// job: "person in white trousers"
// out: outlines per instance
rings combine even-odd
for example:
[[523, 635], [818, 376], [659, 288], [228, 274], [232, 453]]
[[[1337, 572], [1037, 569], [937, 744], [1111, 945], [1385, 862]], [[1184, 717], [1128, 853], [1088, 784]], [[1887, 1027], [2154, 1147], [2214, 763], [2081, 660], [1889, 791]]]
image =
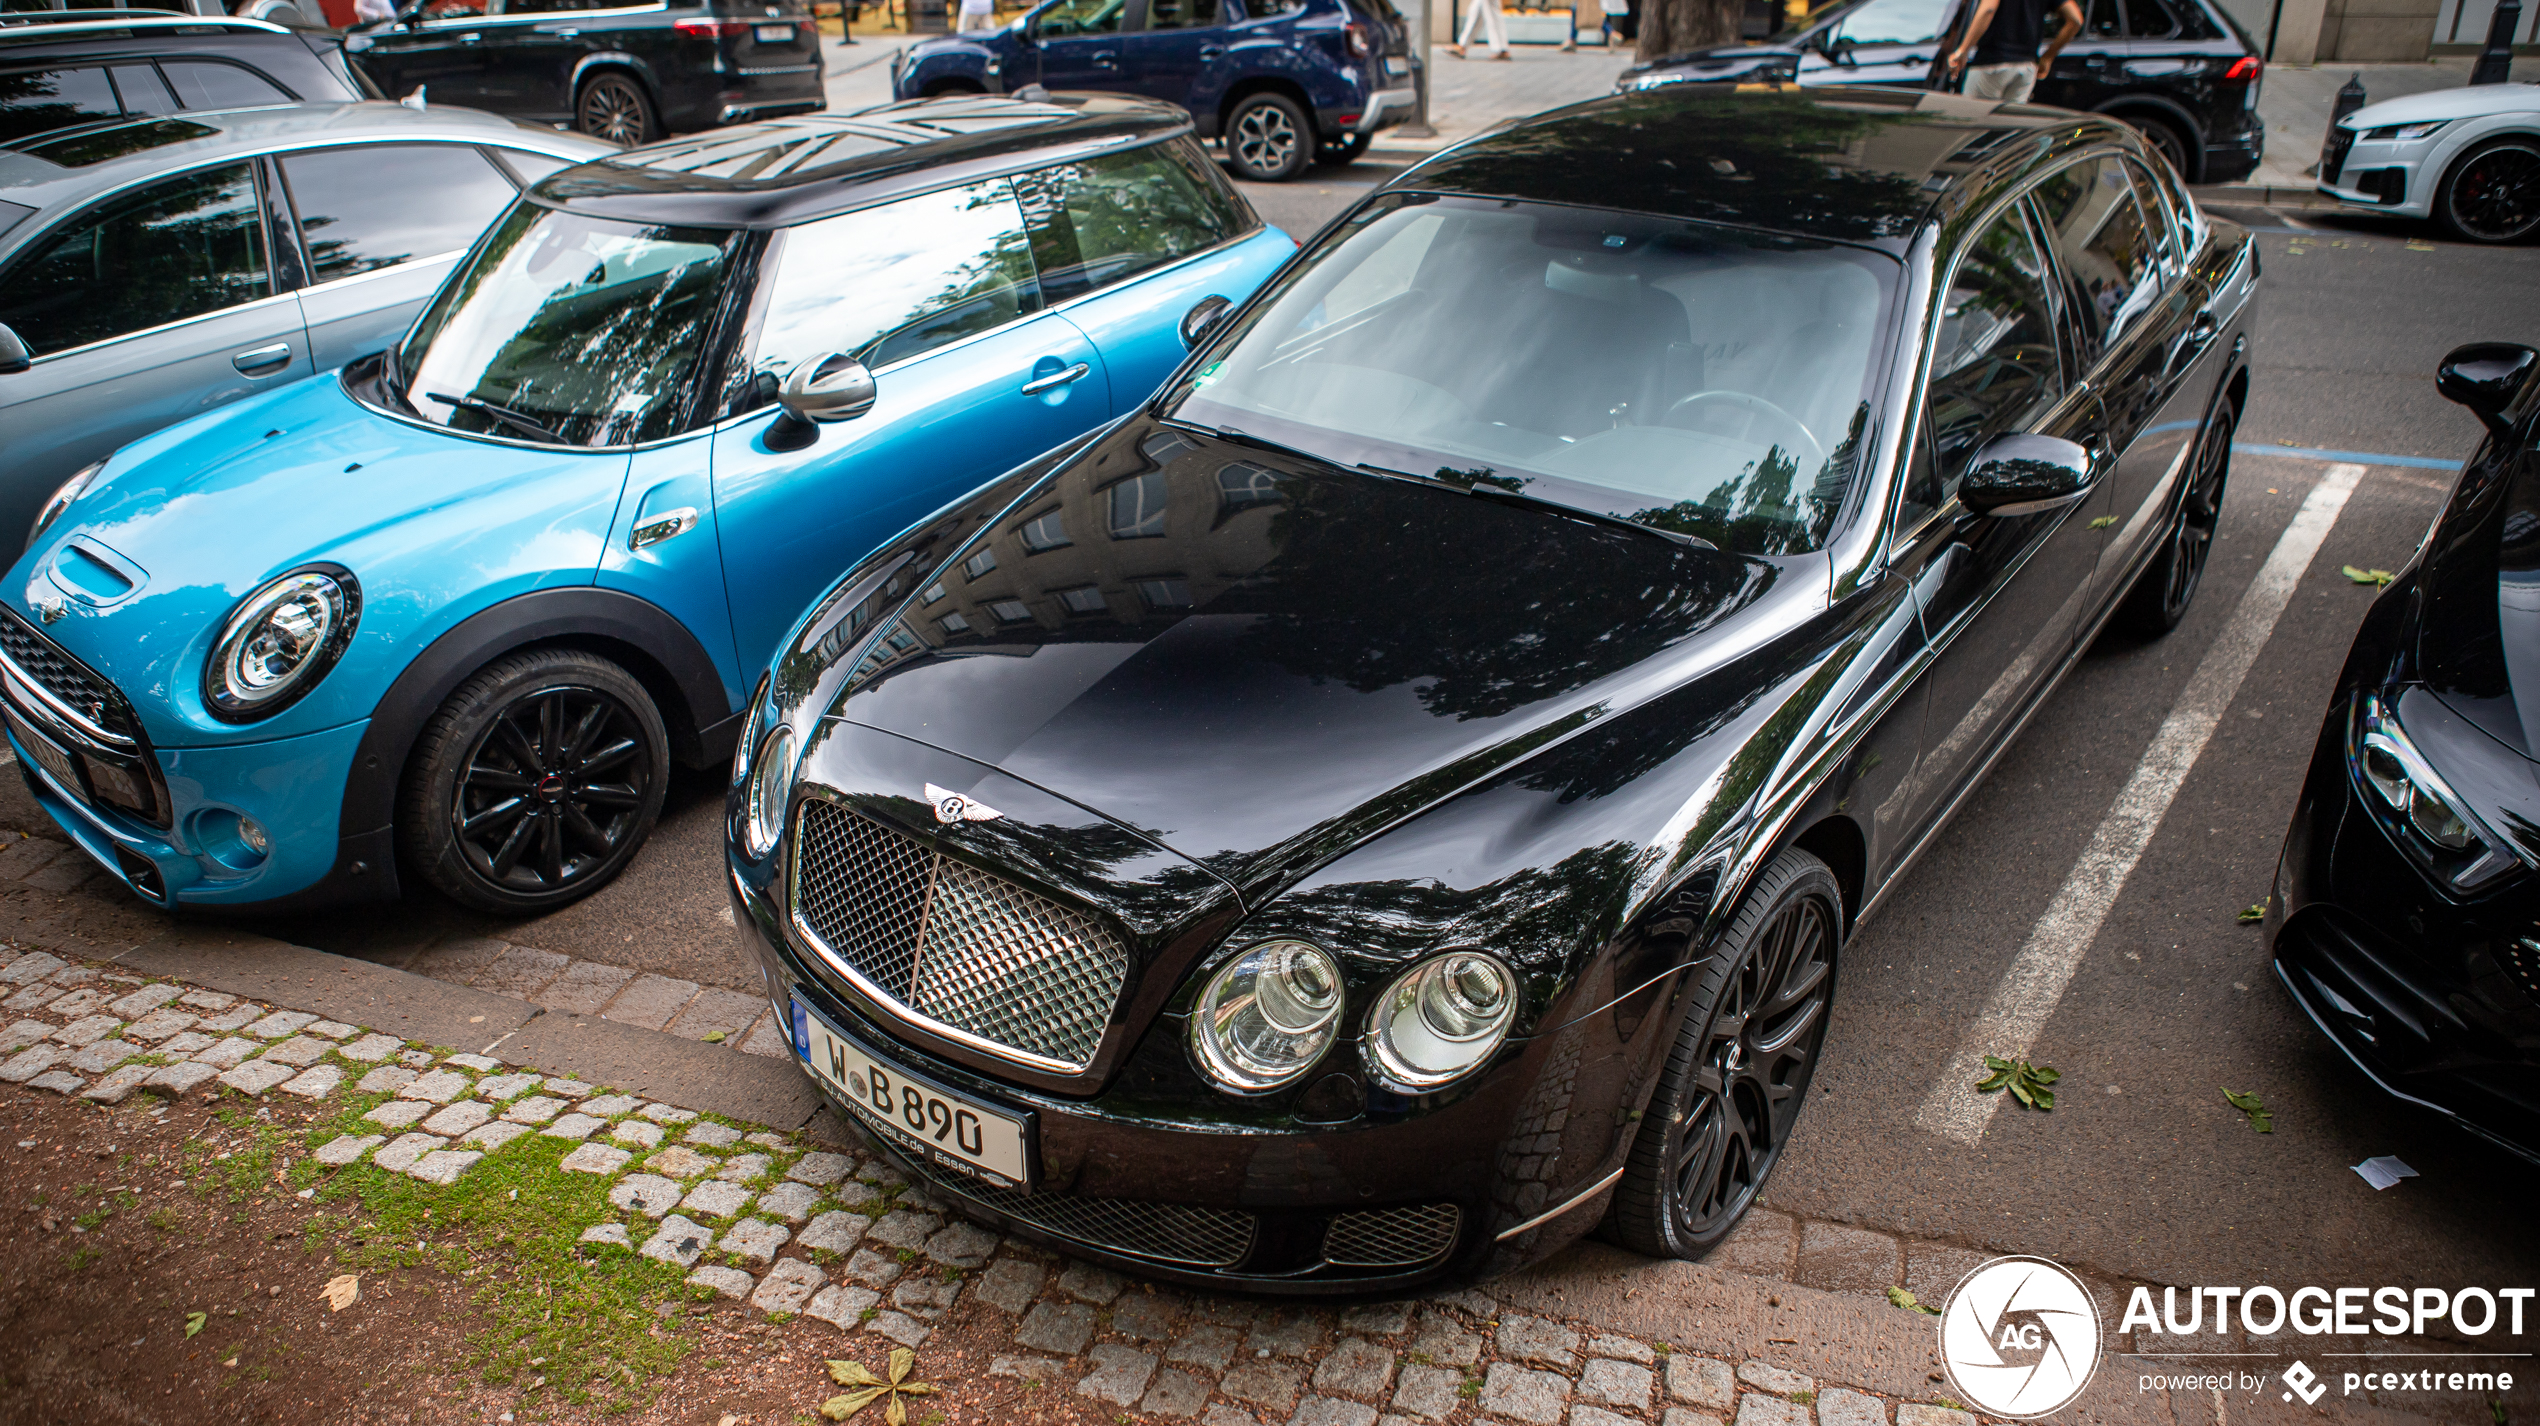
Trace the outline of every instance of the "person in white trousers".
[[1456, 57], [1463, 58], [1479, 30], [1492, 50], [1491, 59], [1502, 61], [1511, 61], [1505, 22], [1498, 0], [1465, 0], [1468, 6], [1461, 35], [1451, 51]]
[[993, 0], [961, 0], [957, 27], [959, 32], [986, 31], [996, 28]]

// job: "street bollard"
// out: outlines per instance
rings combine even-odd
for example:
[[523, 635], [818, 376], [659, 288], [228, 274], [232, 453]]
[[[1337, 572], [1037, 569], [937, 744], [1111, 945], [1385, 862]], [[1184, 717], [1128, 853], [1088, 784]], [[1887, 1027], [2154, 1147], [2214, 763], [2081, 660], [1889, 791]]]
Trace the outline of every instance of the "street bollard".
[[2519, 26], [2522, 10], [2521, 0], [2497, 0], [2490, 21], [2484, 47], [2475, 64], [2468, 83], [2472, 85], [2507, 83], [2511, 63], [2513, 37]]
[[[2367, 102], [2367, 94], [2360, 81], [2360, 73], [2351, 74], [2349, 81], [2336, 92], [2329, 126], [2332, 133], [2343, 119], [2364, 107]], [[2500, 3], [2518, 4], [2518, 0], [2500, 0]]]

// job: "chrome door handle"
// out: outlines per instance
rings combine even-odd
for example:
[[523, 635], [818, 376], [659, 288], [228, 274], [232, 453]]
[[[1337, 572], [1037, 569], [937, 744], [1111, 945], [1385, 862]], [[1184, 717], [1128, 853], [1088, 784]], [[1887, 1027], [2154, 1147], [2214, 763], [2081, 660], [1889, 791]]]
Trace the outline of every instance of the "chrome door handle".
[[694, 529], [699, 521], [699, 511], [693, 507], [679, 507], [639, 520], [630, 533], [629, 550], [637, 550], [666, 541]]
[[483, 38], [481, 32], [470, 32], [459, 37], [462, 43], [481, 43]]
[[287, 367], [292, 358], [292, 347], [286, 342], [239, 353], [232, 358], [233, 366], [244, 375], [259, 376]]
[[1026, 382], [1021, 388], [1021, 394], [1036, 395], [1075, 382], [1090, 373], [1089, 363], [1079, 362], [1058, 372]]
[[1212, 62], [1222, 58], [1226, 52], [1225, 47], [1212, 44], [1202, 46], [1198, 53], [1200, 59], [1204, 62]]

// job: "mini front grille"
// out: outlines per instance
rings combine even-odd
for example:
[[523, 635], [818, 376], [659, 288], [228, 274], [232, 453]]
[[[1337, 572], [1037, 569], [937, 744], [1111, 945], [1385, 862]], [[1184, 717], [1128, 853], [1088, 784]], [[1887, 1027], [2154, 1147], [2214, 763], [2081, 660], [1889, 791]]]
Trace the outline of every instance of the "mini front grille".
[[1343, 1213], [1333, 1218], [1326, 1233], [1322, 1258], [1332, 1266], [1407, 1267], [1428, 1263], [1444, 1256], [1453, 1247], [1461, 1221], [1461, 1209], [1449, 1203]]
[[1130, 959], [1120, 941], [1096, 919], [950, 858], [826, 800], [805, 801], [796, 826], [794, 900], [798, 924], [872, 988], [918, 1016], [1044, 1066], [1075, 1072], [1090, 1064], [1126, 978]]
[[929, 1173], [929, 1180], [946, 1191], [973, 1200], [996, 1213], [1034, 1225], [1065, 1239], [1157, 1261], [1216, 1268], [1231, 1267], [1247, 1256], [1254, 1236], [1256, 1220], [1250, 1213], [1182, 1205], [1084, 1197], [1059, 1193], [1026, 1194], [971, 1180]]
[[142, 740], [138, 722], [121, 694], [108, 682], [89, 671], [13, 611], [0, 606], [0, 650], [28, 678], [102, 730], [126, 742], [136, 744]]

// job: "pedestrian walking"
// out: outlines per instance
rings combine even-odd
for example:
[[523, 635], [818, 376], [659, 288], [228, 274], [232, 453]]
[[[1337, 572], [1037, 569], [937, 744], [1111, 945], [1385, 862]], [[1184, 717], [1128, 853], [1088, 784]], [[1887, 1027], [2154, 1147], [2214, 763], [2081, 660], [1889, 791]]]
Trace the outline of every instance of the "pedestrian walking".
[[961, 0], [957, 32], [986, 31], [995, 29], [994, 0]]
[[1461, 35], [1450, 51], [1458, 58], [1465, 58], [1478, 30], [1492, 50], [1490, 58], [1499, 61], [1511, 61], [1512, 56], [1509, 50], [1505, 19], [1498, 0], [1465, 0], [1468, 6]]
[[[2008, 102], [2025, 102], [2030, 98], [2036, 82], [2047, 75], [2056, 56], [2079, 33], [2085, 18], [2077, 0], [1978, 0], [1961, 43], [1949, 56], [1949, 72], [1954, 80], [1963, 72], [1962, 91], [1971, 97]], [[2060, 20], [2059, 30], [2041, 55], [2039, 49], [2045, 18], [2050, 12]]]
[[396, 9], [391, 0], [355, 0], [354, 6], [356, 22], [363, 24], [383, 22], [395, 18]]

